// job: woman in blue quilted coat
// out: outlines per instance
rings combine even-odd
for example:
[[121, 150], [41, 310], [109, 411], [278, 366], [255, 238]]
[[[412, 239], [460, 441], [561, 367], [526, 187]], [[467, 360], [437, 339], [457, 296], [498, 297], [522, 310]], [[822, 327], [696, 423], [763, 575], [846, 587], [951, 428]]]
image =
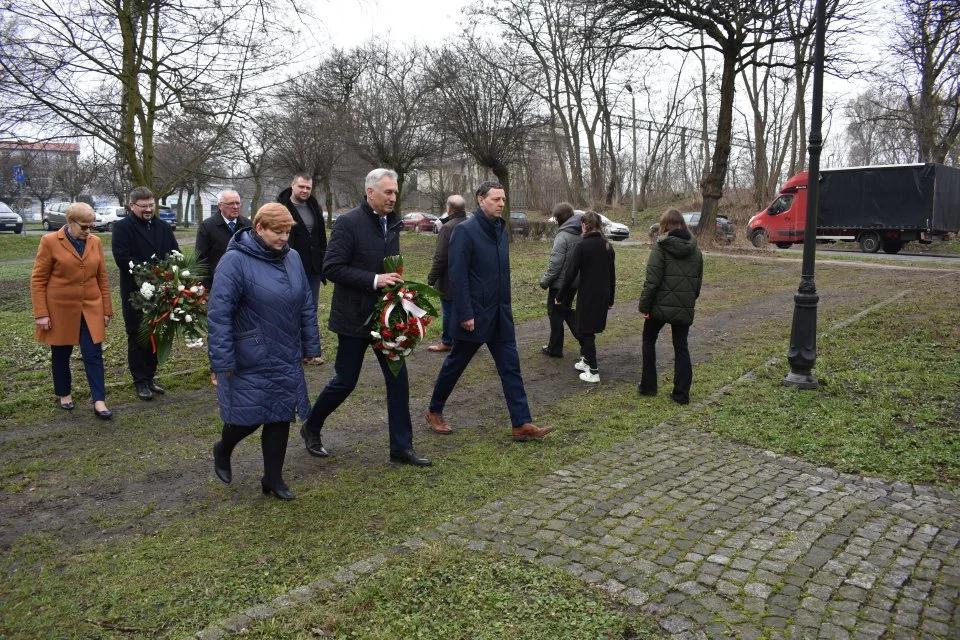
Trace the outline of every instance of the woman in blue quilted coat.
[[674, 387], [669, 397], [679, 404], [688, 404], [692, 378], [692, 364], [688, 347], [688, 334], [694, 318], [696, 300], [700, 294], [703, 272], [703, 257], [680, 212], [671, 208], [660, 218], [659, 233], [648, 260], [645, 280], [639, 303], [639, 310], [645, 320], [642, 339], [642, 371], [639, 392], [644, 395], [655, 395], [657, 391], [656, 342], [660, 331], [666, 324], [670, 324], [674, 349]]
[[216, 267], [216, 284], [208, 307], [210, 369], [217, 375], [217, 389], [220, 413], [223, 424], [221, 440], [213, 447], [215, 473], [225, 484], [232, 481], [230, 458], [235, 445], [262, 426], [261, 440], [265, 473], [261, 481], [262, 492], [284, 500], [293, 500], [293, 495], [283, 480], [282, 473], [290, 425], [297, 413], [303, 422], [311, 410], [301, 360], [321, 356], [321, 348], [311, 291], [299, 255], [287, 245], [294, 220], [285, 206], [272, 202], [260, 208], [253, 219], [251, 228], [240, 229], [230, 241], [225, 254]]

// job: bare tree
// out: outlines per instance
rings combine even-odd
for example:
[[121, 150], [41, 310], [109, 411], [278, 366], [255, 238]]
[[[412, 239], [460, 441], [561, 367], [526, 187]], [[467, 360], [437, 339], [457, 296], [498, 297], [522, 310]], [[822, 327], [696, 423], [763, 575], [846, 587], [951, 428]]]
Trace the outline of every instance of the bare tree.
[[[274, 55], [281, 50], [274, 35], [276, 5], [270, 0], [118, 0], [109, 3], [96, 0], [64, 0], [54, 7], [44, 0], [18, 0], [6, 3], [4, 10], [19, 27], [4, 45], [0, 68], [8, 77], [4, 99], [30, 107], [40, 107], [46, 117], [33, 123], [38, 127], [67, 125], [73, 130], [101, 141], [121, 159], [133, 182], [152, 186], [162, 195], [180, 178], [175, 174], [160, 182], [155, 177], [156, 136], [172, 124], [172, 116], [200, 114], [216, 124], [216, 139], [228, 128], [240, 98], [258, 84], [279, 61]], [[184, 174], [201, 165], [212, 147], [206, 146], [195, 156], [180, 158]], [[289, 19], [282, 28], [289, 33]]]
[[[703, 199], [701, 222], [697, 231], [702, 237], [704, 229], [712, 229], [729, 166], [737, 72], [750, 63], [754, 53], [766, 47], [791, 41], [799, 35], [784, 28], [784, 14], [787, 8], [787, 0], [732, 0], [725, 2], [701, 2], [697, 0], [598, 0], [593, 6], [608, 29], [614, 32], [625, 32], [633, 36], [632, 46], [642, 49], [692, 51], [705, 47], [720, 54], [722, 62], [717, 130], [710, 170], [701, 184]], [[696, 37], [702, 33], [708, 40], [702, 46]], [[802, 34], [813, 28], [809, 24]]]
[[356, 134], [348, 104], [353, 97], [362, 68], [358, 58], [351, 53], [335, 50], [310, 75], [292, 77], [278, 89], [277, 102], [282, 105], [267, 122], [267, 129], [275, 134], [266, 160], [270, 170], [287, 181], [296, 172], [307, 172], [324, 190], [328, 222], [332, 221], [332, 213], [335, 206], [333, 186], [334, 174], [348, 150], [355, 147]]
[[527, 89], [531, 83], [530, 74], [537, 71], [521, 63], [513, 50], [473, 41], [463, 47], [446, 47], [436, 51], [432, 57], [429, 71], [440, 98], [435, 107], [440, 126], [454, 139], [482, 166], [490, 170], [505, 188], [509, 204], [511, 177], [511, 167], [520, 163], [532, 129], [544, 123], [535, 113], [535, 98]]
[[[551, 126], [563, 134], [552, 137], [569, 201], [584, 205], [589, 201], [595, 206], [610, 204], [617, 189], [618, 160], [613, 142], [613, 108], [607, 83], [620, 67], [629, 50], [622, 45], [623, 33], [595, 29], [597, 16], [584, 5], [566, 0], [489, 0], [473, 5], [473, 15], [490, 20], [502, 28], [508, 42], [517, 48], [516, 54], [522, 63], [538, 69], [539, 73], [529, 75], [530, 83], [526, 88], [538, 96], [549, 107]], [[584, 176], [589, 172], [589, 190], [584, 183]], [[586, 171], [582, 163], [584, 154], [587, 164]]]
[[434, 124], [435, 118], [430, 108], [434, 87], [426, 75], [425, 52], [414, 47], [398, 49], [372, 42], [354, 52], [360, 58], [362, 71], [357, 78], [352, 97], [346, 104], [351, 112], [356, 134], [355, 142], [358, 155], [374, 165], [390, 168], [397, 172], [398, 192], [396, 211], [402, 211], [402, 198], [407, 176], [420, 167], [440, 150], [440, 137]]
[[902, 96], [887, 92], [882, 85], [871, 88], [850, 100], [844, 107], [844, 113], [848, 123], [845, 131], [847, 139], [847, 162], [852, 165], [891, 164], [908, 163], [915, 159], [915, 137], [911, 126], [898, 115], [905, 111]]
[[80, 195], [89, 191], [98, 179], [102, 169], [99, 158], [94, 154], [83, 158], [61, 158], [55, 161], [52, 170], [52, 181], [56, 190], [65, 194], [70, 201], [77, 201]]
[[899, 86], [905, 98], [906, 113], [916, 137], [916, 158], [922, 162], [943, 162], [960, 137], [960, 4], [953, 0], [900, 0], [900, 16], [897, 22], [896, 33], [899, 39], [890, 46], [899, 70]]

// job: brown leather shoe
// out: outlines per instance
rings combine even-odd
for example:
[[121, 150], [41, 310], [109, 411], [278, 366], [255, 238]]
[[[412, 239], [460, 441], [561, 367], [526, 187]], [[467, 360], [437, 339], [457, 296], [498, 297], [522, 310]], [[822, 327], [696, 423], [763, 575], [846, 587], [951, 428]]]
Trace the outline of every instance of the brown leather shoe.
[[546, 426], [544, 427], [538, 427], [531, 423], [527, 423], [521, 426], [513, 428], [512, 433], [514, 441], [522, 442], [525, 441], [541, 439], [553, 430], [553, 427]]
[[428, 410], [427, 410], [425, 414], [432, 431], [438, 434], [449, 434], [452, 432], [452, 428], [446, 423], [442, 414], [438, 413], [434, 413]]
[[452, 345], [446, 345], [442, 343], [438, 343], [440, 344], [430, 345], [427, 349], [428, 351], [433, 352], [446, 352], [452, 349]]

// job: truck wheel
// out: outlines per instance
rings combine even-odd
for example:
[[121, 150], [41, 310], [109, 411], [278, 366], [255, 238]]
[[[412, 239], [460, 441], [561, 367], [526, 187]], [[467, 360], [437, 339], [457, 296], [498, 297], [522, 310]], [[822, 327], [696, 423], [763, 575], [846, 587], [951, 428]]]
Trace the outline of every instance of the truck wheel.
[[792, 247], [793, 243], [785, 242], [780, 242], [776, 243], [777, 248], [786, 249]]
[[896, 254], [902, 249], [903, 243], [901, 240], [888, 240], [883, 243], [883, 251], [888, 254]]
[[750, 240], [754, 247], [759, 248], [763, 248], [769, 241], [768, 233], [763, 228], [755, 230], [751, 235]]
[[868, 231], [861, 234], [858, 241], [861, 251], [865, 253], [876, 253], [880, 248], [882, 243], [879, 235], [880, 234], [874, 231]]

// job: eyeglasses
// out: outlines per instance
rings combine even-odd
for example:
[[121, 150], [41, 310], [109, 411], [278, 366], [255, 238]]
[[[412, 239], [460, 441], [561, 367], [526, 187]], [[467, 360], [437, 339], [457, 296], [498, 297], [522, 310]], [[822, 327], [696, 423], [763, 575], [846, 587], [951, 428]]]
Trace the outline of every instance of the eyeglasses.
[[89, 231], [94, 229], [94, 225], [92, 224], [81, 224], [78, 222], [72, 222], [82, 231]]
[[152, 203], [146, 204], [132, 203], [131, 205], [143, 210], [152, 210], [156, 207], [155, 203], [150, 202]]

